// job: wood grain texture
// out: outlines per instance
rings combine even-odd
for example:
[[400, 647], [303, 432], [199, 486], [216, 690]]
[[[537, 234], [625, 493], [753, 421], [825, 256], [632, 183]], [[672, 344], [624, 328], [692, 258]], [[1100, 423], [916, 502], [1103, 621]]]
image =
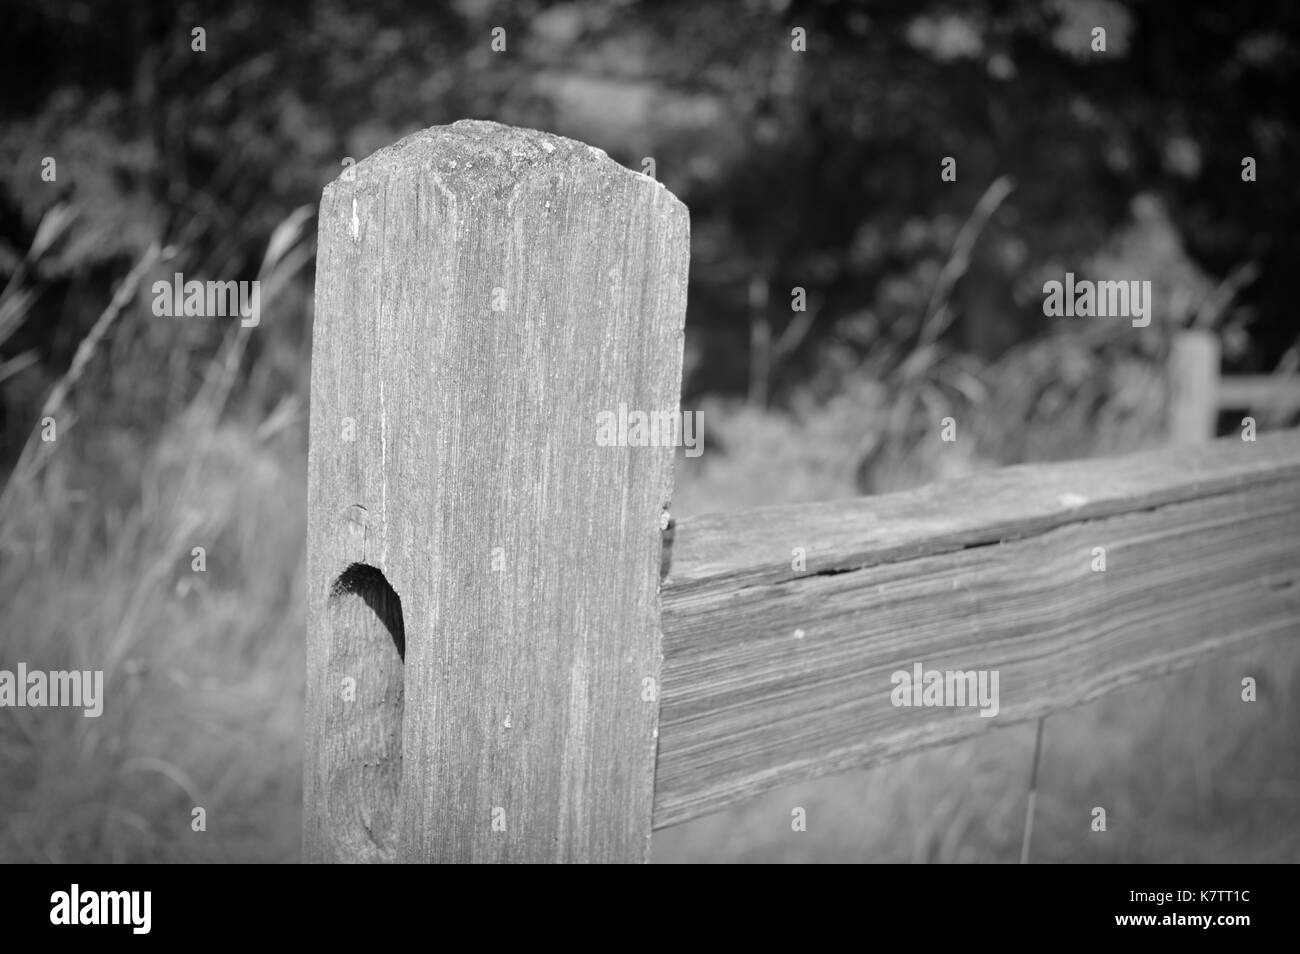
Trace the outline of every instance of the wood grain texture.
[[[660, 678], [659, 607], [660, 515], [671, 493], [672, 448], [598, 446], [597, 413], [628, 409], [676, 410], [679, 396], [689, 243], [688, 212], [661, 184], [616, 164], [600, 151], [560, 137], [488, 123], [464, 122], [419, 132], [355, 166], [355, 181], [328, 185], [321, 204], [312, 389], [309, 512], [309, 611], [306, 797], [308, 858], [313, 858], [332, 758], [319, 728], [328, 692], [327, 590], [345, 561], [341, 513], [358, 504], [368, 514], [367, 561], [381, 571], [402, 601], [406, 640], [401, 782], [396, 813], [396, 858], [409, 861], [643, 861], [648, 851], [658, 702], [643, 698], [644, 680]], [[339, 439], [348, 417], [356, 421], [356, 442]]]
[[[864, 766], [1080, 703], [1257, 636], [1300, 633], [1300, 434], [1292, 430], [1247, 443], [1236, 438], [1114, 459], [1012, 468], [899, 494], [686, 520], [676, 526], [672, 570], [663, 587], [664, 679], [654, 826], [665, 827], [729, 805], [771, 787], [837, 770]], [[983, 719], [975, 709], [894, 707], [890, 674], [918, 663], [928, 669], [999, 670], [1000, 712]], [[806, 570], [791, 569], [794, 547], [807, 548]], [[1094, 547], [1106, 548], [1106, 571], [1093, 571]]]
[[332, 688], [323, 701], [325, 770], [316, 838], [323, 862], [388, 862], [394, 859], [394, 820], [401, 775], [401, 735], [403, 704], [403, 670], [400, 655], [403, 626], [400, 602], [376, 569], [354, 562], [336, 581], [328, 597], [327, 620], [329, 646], [326, 685]]

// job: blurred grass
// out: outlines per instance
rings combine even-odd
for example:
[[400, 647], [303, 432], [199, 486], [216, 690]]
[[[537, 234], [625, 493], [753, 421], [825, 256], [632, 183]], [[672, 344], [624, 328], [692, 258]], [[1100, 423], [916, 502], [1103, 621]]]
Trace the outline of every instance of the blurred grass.
[[[130, 474], [139, 484], [134, 500], [101, 511], [93, 476], [53, 466], [6, 517], [0, 588], [6, 595], [4, 662], [40, 669], [104, 669], [106, 705], [100, 718], [84, 718], [80, 709], [6, 709], [0, 716], [0, 859], [51, 861], [290, 861], [298, 856], [303, 627], [302, 542], [305, 529], [305, 457], [287, 441], [259, 440], [253, 429], [225, 426], [208, 431], [171, 430], [138, 462], [125, 446], [118, 477]], [[191, 812], [198, 805], [207, 811], [207, 832], [191, 832]], [[191, 571], [191, 549], [206, 547], [207, 573]]]
[[[308, 285], [294, 276], [306, 259], [279, 235], [279, 296], [260, 326], [275, 340], [256, 349], [235, 325], [205, 352], [181, 324], [162, 348], [189, 349], [181, 361], [148, 347], [115, 355], [110, 374], [93, 374], [69, 397], [77, 411], [39, 467], [11, 483], [0, 536], [0, 592], [5, 593], [0, 665], [105, 670], [106, 706], [100, 719], [61, 709], [0, 709], [0, 861], [293, 861], [299, 859], [303, 682], [306, 383], [307, 343], [276, 329], [276, 313], [307, 308]], [[1007, 463], [1124, 451], [1160, 440], [1165, 400], [1158, 353], [1129, 352], [1090, 331], [1037, 338], [990, 367], [932, 346], [900, 364], [882, 360], [851, 369], [830, 394], [796, 391], [785, 409], [762, 409], [718, 396], [703, 401], [706, 454], [678, 460], [675, 515], [884, 491]], [[1300, 861], [1300, 758], [1293, 731], [1300, 722], [1300, 646], [1277, 640], [1048, 719], [1033, 856], [1044, 861]], [[967, 743], [926, 751], [876, 769], [800, 784], [655, 836], [657, 861], [1012, 861], [1018, 858], [1033, 724], [996, 730]], [[142, 424], [134, 385], [171, 374], [169, 403]], [[122, 315], [119, 337], [140, 342], [153, 318], [142, 295]], [[938, 442], [939, 418], [950, 412], [958, 421], [958, 445]], [[1241, 676], [1259, 679], [1260, 702], [1239, 702]], [[1088, 830], [1093, 805], [1107, 807], [1109, 832]], [[790, 831], [790, 809], [807, 809], [808, 832]], [[196, 546], [206, 547], [207, 572], [190, 569]], [[206, 811], [206, 832], [190, 827], [195, 806]]]
[[[251, 331], [234, 320], [221, 326], [160, 321], [151, 314], [148, 278], [123, 309], [110, 341], [84, 351], [41, 409], [57, 422], [57, 440], [47, 445], [34, 437], [6, 485], [0, 526], [0, 593], [5, 593], [0, 667], [104, 670], [103, 715], [86, 719], [80, 709], [0, 709], [0, 861], [291, 861], [299, 857], [301, 781], [306, 473], [305, 376], [288, 396], [276, 368], [290, 349], [306, 367], [308, 340], [293, 341], [292, 322], [283, 322], [278, 346], [261, 347], [239, 375]], [[281, 318], [306, 305], [306, 285], [292, 282], [311, 252], [300, 211], [274, 233], [259, 276]], [[204, 547], [206, 570], [194, 571], [195, 547]], [[204, 809], [206, 831], [194, 831], [194, 809]], [[140, 382], [152, 385], [141, 415]], [[237, 377], [242, 391], [229, 400]]]

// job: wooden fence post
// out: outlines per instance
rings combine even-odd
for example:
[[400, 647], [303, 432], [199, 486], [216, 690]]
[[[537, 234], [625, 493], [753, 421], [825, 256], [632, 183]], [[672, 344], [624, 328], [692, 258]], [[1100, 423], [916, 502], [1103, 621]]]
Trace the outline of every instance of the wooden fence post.
[[1218, 387], [1220, 371], [1220, 350], [1217, 336], [1208, 330], [1190, 329], [1176, 333], [1173, 339], [1169, 364], [1170, 384], [1170, 402], [1168, 412], [1168, 430], [1171, 443], [1178, 444], [1200, 443], [1215, 438], [1219, 404]]
[[583, 144], [531, 130], [468, 121], [418, 132], [375, 154], [325, 188], [320, 211], [310, 421], [307, 684], [304, 847], [307, 860], [502, 861], [644, 861], [650, 844], [661, 646], [658, 593], [661, 519], [672, 490], [671, 446], [611, 446], [598, 439], [598, 420], [625, 420], [637, 412], [678, 411], [689, 247], [688, 211], [664, 187]]

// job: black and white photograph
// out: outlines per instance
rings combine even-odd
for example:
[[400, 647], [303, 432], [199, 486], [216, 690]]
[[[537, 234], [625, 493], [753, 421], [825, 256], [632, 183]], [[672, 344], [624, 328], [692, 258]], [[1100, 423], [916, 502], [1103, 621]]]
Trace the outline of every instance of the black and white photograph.
[[51, 866], [52, 886], [8, 920], [145, 935], [169, 905], [113, 881], [118, 864], [209, 868], [242, 864], [973, 864], [1107, 870], [1108, 893], [1070, 902], [1115, 935], [1157, 924], [1220, 933], [1250, 929], [1252, 871], [1300, 861], [1300, 310], [1300, 5], [1186, 0], [0, 0], [0, 619], [0, 863]]

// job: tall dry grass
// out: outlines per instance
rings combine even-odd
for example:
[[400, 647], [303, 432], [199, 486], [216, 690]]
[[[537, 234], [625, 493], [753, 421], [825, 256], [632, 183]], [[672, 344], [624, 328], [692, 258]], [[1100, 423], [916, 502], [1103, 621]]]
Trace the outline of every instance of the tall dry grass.
[[[241, 368], [252, 330], [232, 320], [215, 353], [194, 352], [161, 365], [147, 346], [129, 364], [110, 366], [110, 346], [92, 336], [43, 409], [57, 422], [57, 441], [43, 444], [36, 436], [7, 483], [0, 519], [0, 593], [5, 594], [0, 666], [105, 671], [103, 715], [86, 719], [80, 709], [5, 708], [0, 716], [0, 861], [290, 861], [299, 851], [306, 422], [304, 394], [255, 393], [275, 377], [259, 365], [279, 359], [275, 349], [262, 349], [257, 360]], [[282, 308], [311, 249], [300, 212], [275, 233], [261, 272], [264, 305]], [[144, 290], [119, 302], [117, 337], [140, 342], [156, 319]], [[135, 417], [133, 392], [172, 373], [183, 399], [164, 407], [158, 419]], [[176, 325], [171, 350], [185, 350], [184, 328]], [[194, 570], [197, 546], [205, 551], [206, 569]], [[237, 380], [245, 390], [231, 401]], [[297, 347], [306, 363], [306, 340]]]

